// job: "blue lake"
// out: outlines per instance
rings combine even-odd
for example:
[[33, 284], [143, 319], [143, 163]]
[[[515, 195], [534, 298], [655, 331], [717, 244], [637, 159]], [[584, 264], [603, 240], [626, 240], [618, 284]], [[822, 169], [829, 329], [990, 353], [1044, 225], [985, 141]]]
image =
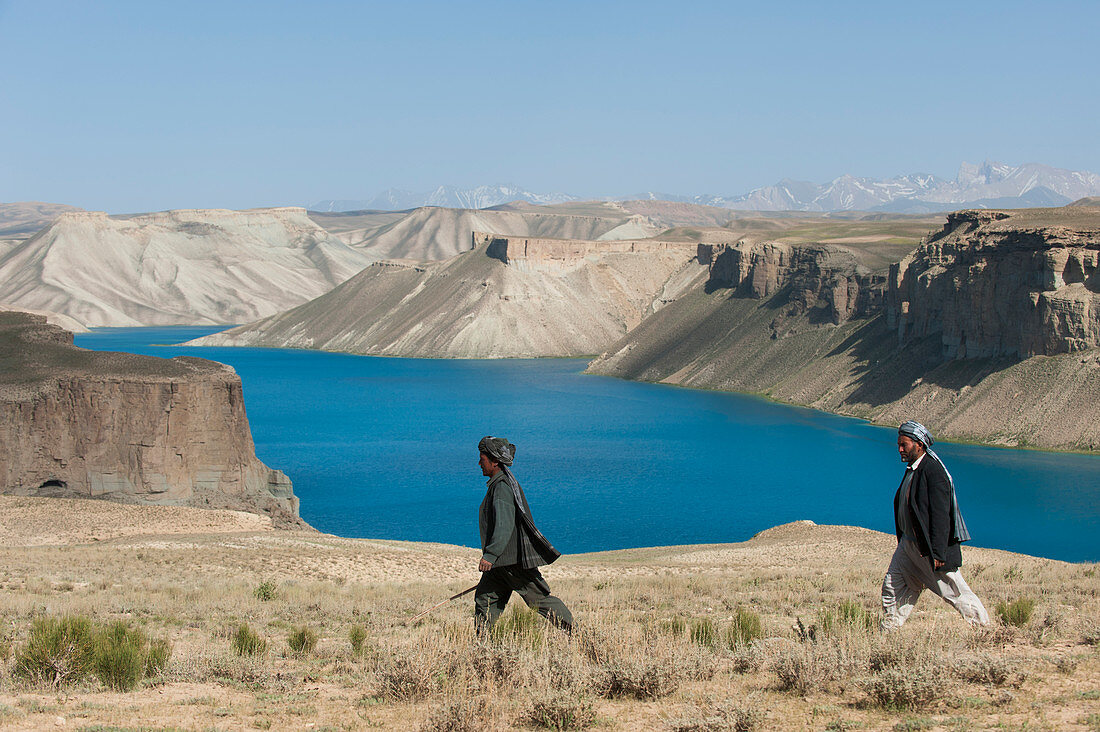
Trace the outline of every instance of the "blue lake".
[[[896, 453], [896, 431], [855, 420], [742, 395], [684, 389], [584, 375], [582, 360], [452, 361], [364, 357], [301, 350], [194, 348], [166, 345], [220, 330], [214, 327], [102, 329], [75, 338], [80, 347], [162, 356], [195, 355], [231, 364], [242, 377], [246, 406], [259, 459], [291, 476], [304, 519], [322, 531], [343, 536], [400, 539], [477, 546], [477, 509], [485, 489], [475, 445], [484, 434], [506, 436], [519, 447], [513, 471], [526, 490], [536, 521], [561, 552], [571, 553], [642, 546], [743, 541], [764, 528], [799, 519], [893, 531], [892, 498], [904, 469]], [[952, 473], [974, 544], [1073, 561], [1100, 561], [1100, 457], [937, 443], [936, 449]]]

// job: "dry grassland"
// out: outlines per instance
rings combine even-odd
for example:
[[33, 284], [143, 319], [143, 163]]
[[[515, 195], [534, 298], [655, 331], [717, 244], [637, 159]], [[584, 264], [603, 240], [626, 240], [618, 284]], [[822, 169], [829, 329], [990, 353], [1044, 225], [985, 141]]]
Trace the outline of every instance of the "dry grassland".
[[[654, 548], [565, 557], [544, 572], [578, 620], [578, 632], [569, 639], [519, 607], [509, 609], [493, 638], [480, 641], [473, 632], [469, 596], [439, 609], [412, 627], [405, 622], [419, 611], [476, 581], [476, 551], [443, 545], [345, 539], [313, 533], [273, 531], [230, 512], [121, 507], [103, 503], [3, 497], [0, 502], [5, 539], [0, 549], [0, 610], [4, 637], [0, 683], [0, 725], [7, 729], [353, 730], [374, 728], [439, 730], [590, 727], [602, 730], [828, 730], [1100, 729], [1100, 578], [1097, 565], [1076, 565], [975, 548], [964, 549], [964, 574], [992, 612], [998, 603], [1028, 597], [1036, 606], [1027, 623], [972, 631], [946, 605], [926, 593], [906, 627], [885, 637], [876, 630], [878, 587], [894, 538], [859, 528], [787, 524], [740, 544]], [[57, 688], [27, 681], [13, 672], [34, 618], [80, 614], [98, 622], [121, 620], [173, 645], [168, 666], [131, 692], [113, 692], [95, 678]], [[233, 639], [243, 623], [257, 633], [267, 648], [253, 657], [234, 653]], [[303, 626], [319, 638], [315, 648], [301, 642], [292, 650], [288, 639]]]

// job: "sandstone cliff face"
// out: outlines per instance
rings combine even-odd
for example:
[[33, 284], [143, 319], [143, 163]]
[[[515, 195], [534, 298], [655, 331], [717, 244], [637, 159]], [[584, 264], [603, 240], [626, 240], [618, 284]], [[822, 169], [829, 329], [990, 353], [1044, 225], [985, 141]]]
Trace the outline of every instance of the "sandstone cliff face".
[[1096, 276], [1100, 247], [1100, 213], [1089, 207], [1066, 208], [1041, 211], [962, 211], [950, 215], [944, 228], [891, 270], [886, 315], [890, 324], [898, 329], [899, 341], [941, 332], [945, 358], [1023, 357], [1069, 353], [1100, 346], [1100, 277]]
[[311, 221], [303, 209], [287, 208], [246, 211], [182, 210], [115, 218], [99, 212], [62, 213], [50, 226], [0, 256], [0, 301], [23, 308], [61, 313], [89, 326], [120, 326], [241, 323], [278, 312], [318, 296], [355, 274], [376, 258], [344, 244]]
[[1097, 347], [1097, 251], [1100, 247], [1100, 209], [1078, 207], [1052, 210], [959, 212], [944, 228], [893, 269], [887, 283], [854, 267], [841, 252], [824, 253], [820, 246], [790, 247], [768, 242], [713, 249], [708, 282], [649, 317], [590, 366], [591, 372], [692, 386], [764, 393], [776, 399], [892, 424], [917, 417], [941, 436], [1007, 445], [1082, 450], [1100, 450], [1100, 351]]
[[664, 303], [671, 300], [706, 272], [697, 262], [695, 243], [638, 241], [571, 241], [480, 235], [472, 242], [476, 248], [445, 261], [422, 264], [391, 261], [377, 263], [326, 295], [279, 315], [192, 342], [196, 345], [256, 345], [321, 349], [354, 353], [419, 357], [481, 358], [582, 356], [601, 352]]
[[795, 245], [779, 242], [742, 240], [734, 244], [699, 244], [699, 259], [710, 266], [709, 289], [731, 289], [736, 296], [758, 299], [767, 298], [786, 288], [790, 289], [788, 313], [796, 315], [815, 311], [836, 325], [855, 317], [866, 315], [881, 304], [886, 278], [872, 275], [859, 261], [853, 252], [841, 247], [821, 245]]
[[301, 525], [290, 481], [279, 471], [269, 469], [256, 458], [243, 402], [241, 381], [230, 367], [201, 359], [179, 358], [168, 360], [124, 354], [92, 352], [73, 347], [71, 333], [45, 323], [45, 318], [21, 313], [0, 313], [0, 492], [16, 495], [98, 497], [132, 503], [168, 504], [244, 510], [270, 515], [278, 525]]

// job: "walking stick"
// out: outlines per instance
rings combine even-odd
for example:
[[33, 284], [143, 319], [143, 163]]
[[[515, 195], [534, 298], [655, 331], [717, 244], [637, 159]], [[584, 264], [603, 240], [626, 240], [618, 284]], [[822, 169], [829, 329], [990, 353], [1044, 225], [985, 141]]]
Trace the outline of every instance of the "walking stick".
[[425, 615], [447, 603], [465, 595], [475, 590], [478, 585], [475, 585], [454, 595], [438, 603], [416, 615], [405, 623], [406, 625], [410, 625]]

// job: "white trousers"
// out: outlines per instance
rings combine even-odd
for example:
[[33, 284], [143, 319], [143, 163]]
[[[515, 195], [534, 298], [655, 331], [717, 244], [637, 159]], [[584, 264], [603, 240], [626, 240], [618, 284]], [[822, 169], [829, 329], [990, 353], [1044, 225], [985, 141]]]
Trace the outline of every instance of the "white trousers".
[[883, 615], [880, 623], [883, 630], [899, 627], [906, 621], [923, 589], [928, 589], [940, 597], [953, 607], [972, 625], [986, 625], [989, 621], [988, 613], [980, 600], [969, 587], [958, 570], [950, 572], [936, 572], [932, 570], [929, 558], [921, 556], [917, 543], [904, 537], [899, 543], [893, 555], [882, 585], [882, 599]]

